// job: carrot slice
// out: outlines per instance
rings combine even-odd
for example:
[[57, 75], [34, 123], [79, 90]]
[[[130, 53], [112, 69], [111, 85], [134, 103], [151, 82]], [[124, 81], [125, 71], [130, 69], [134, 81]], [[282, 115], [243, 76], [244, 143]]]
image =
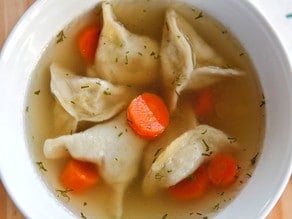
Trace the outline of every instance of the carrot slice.
[[213, 114], [215, 110], [214, 97], [214, 95], [211, 89], [205, 89], [194, 95], [193, 99], [194, 103], [194, 110], [196, 115], [200, 118], [205, 118]]
[[192, 174], [175, 185], [169, 187], [168, 190], [169, 194], [174, 197], [178, 199], [185, 200], [187, 200], [201, 197], [206, 191], [208, 187], [209, 182], [207, 166], [206, 164], [203, 164]]
[[90, 25], [92, 26], [85, 27], [80, 33], [78, 37], [78, 44], [81, 55], [88, 63], [93, 63], [94, 61], [96, 50], [97, 49], [100, 32], [100, 27], [97, 25]]
[[141, 137], [146, 139], [151, 140], [157, 137], [164, 132], [169, 123], [169, 113], [165, 104], [161, 98], [155, 94], [149, 93], [143, 93], [134, 99], [130, 104], [127, 111], [127, 118], [130, 125], [137, 134]]
[[99, 175], [96, 167], [94, 164], [87, 162], [79, 161], [74, 159], [70, 159], [62, 171], [60, 176], [60, 180], [62, 184], [65, 188], [69, 188], [74, 190], [72, 191], [79, 192], [85, 190], [91, 187], [96, 184], [99, 180]]
[[237, 162], [235, 158], [232, 155], [228, 154], [218, 154], [213, 157], [210, 162], [208, 166], [208, 175], [211, 182], [216, 186], [223, 186], [223, 187], [227, 186], [231, 184], [236, 180], [237, 168]]

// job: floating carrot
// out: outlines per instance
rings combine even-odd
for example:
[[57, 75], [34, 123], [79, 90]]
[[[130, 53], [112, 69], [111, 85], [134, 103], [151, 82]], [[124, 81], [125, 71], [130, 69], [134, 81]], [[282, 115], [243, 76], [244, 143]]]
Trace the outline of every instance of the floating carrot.
[[151, 140], [163, 133], [167, 126], [169, 122], [169, 113], [165, 104], [161, 98], [155, 94], [149, 93], [143, 93], [134, 99], [130, 104], [127, 111], [127, 118], [130, 125], [137, 134], [143, 138]]
[[99, 37], [100, 31], [100, 27], [97, 25], [90, 25], [92, 26], [85, 27], [80, 33], [78, 39], [78, 44], [81, 55], [88, 63], [93, 63], [94, 61], [96, 51], [98, 44]]
[[194, 100], [194, 110], [196, 115], [200, 118], [205, 118], [213, 114], [215, 110], [214, 97], [212, 90], [207, 88], [194, 95], [194, 96], [192, 99], [193, 102]]
[[99, 175], [96, 167], [94, 164], [87, 162], [79, 161], [74, 159], [70, 159], [62, 171], [60, 176], [60, 180], [62, 184], [65, 188], [73, 189], [73, 191], [79, 192], [87, 189], [91, 187], [96, 184], [99, 180]]
[[185, 200], [187, 200], [201, 197], [206, 191], [208, 187], [209, 181], [208, 175], [207, 166], [206, 164], [203, 164], [192, 174], [175, 185], [169, 187], [168, 190], [169, 194], [174, 197], [178, 199]]
[[233, 156], [229, 154], [218, 154], [213, 157], [210, 162], [208, 166], [208, 175], [211, 182], [216, 186], [227, 186], [231, 184], [236, 180], [237, 168], [237, 162]]

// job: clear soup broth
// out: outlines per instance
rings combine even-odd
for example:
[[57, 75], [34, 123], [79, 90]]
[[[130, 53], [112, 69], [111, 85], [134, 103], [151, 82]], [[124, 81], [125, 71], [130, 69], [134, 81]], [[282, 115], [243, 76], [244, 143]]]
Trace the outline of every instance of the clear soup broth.
[[[118, 20], [127, 29], [133, 33], [150, 37], [161, 45], [166, 10], [171, 7], [185, 19], [212, 48], [225, 59], [228, 64], [227, 68], [235, 67], [245, 73], [238, 77], [229, 77], [207, 87], [212, 91], [214, 101], [214, 109], [211, 114], [202, 119], [198, 117], [198, 124], [207, 124], [226, 133], [231, 144], [236, 143], [239, 147], [235, 155], [238, 167], [237, 179], [230, 187], [209, 188], [202, 197], [189, 200], [178, 200], [170, 196], [164, 189], [160, 189], [153, 195], [149, 197], [144, 195], [142, 189], [142, 182], [146, 173], [143, 167], [143, 159], [147, 149], [143, 151], [141, 160], [138, 164], [138, 172], [125, 191], [123, 202], [123, 211], [122, 218], [126, 219], [161, 218], [209, 218], [215, 215], [233, 200], [252, 176], [256, 161], [261, 149], [264, 130], [265, 113], [264, 98], [253, 64], [243, 46], [235, 39], [230, 30], [222, 25], [198, 8], [175, 1], [154, 1], [144, 0], [134, 1], [126, 0], [116, 1], [111, 3]], [[63, 204], [78, 217], [85, 218], [114, 218], [109, 213], [112, 207], [108, 204], [111, 197], [110, 188], [103, 179], [94, 187], [81, 193], [74, 193], [63, 186], [59, 180], [62, 169], [69, 158], [57, 159], [49, 159], [45, 157], [43, 149], [46, 139], [73, 134], [70, 130], [57, 127], [55, 122], [59, 112], [56, 108], [57, 101], [51, 91], [50, 84], [51, 79], [50, 72], [50, 65], [56, 62], [78, 75], [85, 76], [89, 65], [80, 54], [78, 47], [78, 36], [81, 30], [88, 25], [95, 24], [101, 20], [102, 13], [101, 4], [74, 20], [69, 24], [53, 39], [42, 55], [31, 79], [31, 84], [28, 92], [26, 109], [28, 145], [31, 152], [32, 159], [40, 176], [51, 192], [56, 196], [56, 200]], [[141, 90], [159, 94], [163, 92], [161, 80], [157, 80], [148, 87]], [[96, 124], [95, 122], [79, 122], [76, 132], [85, 131]], [[194, 92], [182, 92], [179, 96], [178, 106], [191, 98]]]

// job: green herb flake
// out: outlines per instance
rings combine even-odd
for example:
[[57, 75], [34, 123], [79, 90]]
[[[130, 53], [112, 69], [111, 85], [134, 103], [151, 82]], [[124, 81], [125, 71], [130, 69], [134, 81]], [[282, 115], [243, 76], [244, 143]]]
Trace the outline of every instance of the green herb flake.
[[87, 218], [83, 213], [82, 211], [80, 214], [82, 219], [87, 219]]
[[286, 15], [286, 18], [292, 18], [292, 13], [290, 13]]
[[237, 142], [237, 138], [233, 137], [228, 137], [229, 143], [231, 144]]
[[77, 104], [75, 102], [71, 100], [70, 102], [73, 104]]
[[162, 149], [163, 148], [159, 148], [159, 150], [158, 148], [154, 155], [155, 156], [157, 156]]
[[68, 202], [70, 201], [70, 197], [69, 197], [68, 193], [73, 191], [73, 189], [67, 189], [63, 190], [57, 189], [55, 191], [58, 193], [57, 196], [58, 197], [62, 196], [63, 197], [67, 199], [67, 203]]
[[145, 13], [148, 11], [145, 9], [141, 10]]
[[205, 147], [205, 151], [208, 152], [210, 150], [209, 146], [203, 138], [202, 141]]
[[200, 155], [205, 156], [210, 156], [214, 153], [211, 151], [208, 153], [203, 153]]
[[166, 219], [168, 215], [169, 214], [164, 214], [162, 218], [162, 219]]
[[214, 207], [213, 205], [213, 210], [214, 210], [218, 211], [220, 206], [220, 204], [218, 202]]
[[203, 135], [207, 133], [207, 129], [201, 133]]
[[40, 94], [40, 90], [38, 90], [34, 92], [35, 95], [39, 95]]
[[144, 49], [148, 48], [146, 47], [148, 46], [144, 45]]
[[208, 217], [206, 216], [204, 216], [203, 219], [208, 219]]
[[140, 52], [138, 52], [138, 55], [142, 56], [144, 55]]
[[167, 170], [167, 173], [171, 173], [173, 171], [171, 170]]
[[190, 216], [194, 214], [195, 213], [191, 212], [189, 214]]
[[177, 35], [177, 37], [179, 40], [181, 36], [179, 35]]
[[105, 89], [103, 93], [105, 94], [103, 95], [111, 95], [111, 91], [110, 93], [108, 89], [106, 91]]
[[113, 158], [117, 161], [118, 161], [118, 158], [117, 157]]
[[243, 56], [245, 53], [244, 54], [243, 52], [239, 54], [239, 56]]
[[123, 134], [123, 132], [120, 132], [118, 135], [118, 137], [121, 137]]
[[83, 206], [87, 206], [87, 202], [83, 202]]
[[248, 173], [246, 174], [250, 179], [251, 175], [251, 174]]
[[225, 34], [229, 33], [228, 32], [227, 30], [224, 30], [220, 33]]
[[193, 181], [195, 179], [195, 175], [193, 174], [192, 174], [188, 176], [188, 180], [191, 181]]
[[155, 52], [153, 50], [150, 54], [150, 56], [155, 56]]
[[156, 173], [155, 175], [155, 179], [160, 180], [164, 177], [164, 176], [159, 173]]
[[199, 19], [203, 17], [203, 12], [201, 11], [198, 16], [195, 17], [195, 19]]
[[97, 85], [101, 86], [101, 83], [100, 82], [96, 82]]
[[252, 166], [253, 165], [256, 163], [258, 155], [259, 155], [259, 153], [255, 153], [257, 154], [250, 160]]
[[57, 43], [63, 42], [66, 37], [63, 30], [61, 31], [57, 34], [57, 39], [56, 43], [59, 44]]
[[47, 170], [44, 165], [43, 162], [35, 162], [38, 166], [41, 171], [47, 172]]
[[198, 212], [195, 213], [200, 216], [202, 215], [202, 213]]
[[126, 54], [125, 59], [125, 63], [127, 66], [128, 62], [128, 56]]
[[262, 100], [260, 106], [261, 107], [262, 107], [266, 104], [265, 97], [262, 93]]
[[26, 106], [25, 111], [28, 112], [29, 112], [29, 106]]
[[85, 86], [81, 86], [81, 89], [89, 88], [89, 85], [83, 85]]

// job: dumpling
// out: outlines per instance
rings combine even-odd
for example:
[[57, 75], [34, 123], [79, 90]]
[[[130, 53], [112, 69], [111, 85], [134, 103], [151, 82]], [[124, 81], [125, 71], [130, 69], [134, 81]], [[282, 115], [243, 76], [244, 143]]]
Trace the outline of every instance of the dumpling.
[[77, 127], [77, 123], [78, 123], [76, 119], [66, 112], [64, 108], [57, 102], [55, 102], [53, 112], [53, 128], [54, 136], [59, 135], [63, 135], [73, 133], [76, 131]]
[[114, 85], [98, 78], [91, 78], [74, 75], [70, 71], [55, 64], [52, 64], [50, 68], [51, 72], [51, 91], [65, 110], [78, 121], [85, 121], [100, 122], [111, 118], [126, 108], [130, 102], [139, 92], [135, 89], [130, 87]]
[[110, 185], [113, 189], [111, 208], [114, 212], [112, 212], [114, 218], [120, 218], [122, 214], [122, 207], [123, 195], [128, 185], [137, 174], [138, 169], [143, 149], [147, 142], [137, 136], [128, 125], [126, 119], [126, 113], [124, 112], [115, 118], [105, 123], [99, 124], [83, 132], [59, 137], [54, 139], [47, 139], [44, 144], [44, 153], [47, 158], [55, 159], [70, 155], [76, 159], [92, 162], [98, 165], [100, 174], [104, 181]]
[[192, 89], [199, 89], [212, 84], [223, 78], [225, 76], [230, 76], [241, 75], [242, 73], [235, 69], [226, 69], [227, 64], [223, 58], [203, 40], [191, 25], [181, 16], [172, 9], [168, 9], [166, 15], [160, 54], [161, 58], [161, 65], [164, 89], [167, 103], [171, 112], [175, 109], [178, 97], [185, 88]]
[[157, 158], [153, 163], [146, 175], [143, 182], [143, 190], [145, 194], [150, 195], [154, 193], [159, 188], [167, 188], [170, 186], [174, 185], [191, 174], [204, 162], [212, 157], [215, 153], [226, 151], [232, 153], [236, 147], [236, 143], [230, 143], [226, 134], [218, 129], [205, 125], [200, 125], [195, 128], [186, 132], [177, 138], [170, 144], [166, 148]]
[[165, 132], [158, 138], [154, 141], [150, 142], [145, 149], [144, 153], [144, 170], [147, 172], [150, 168], [152, 164], [157, 158], [160, 154], [171, 142], [182, 134], [187, 131], [195, 128], [198, 124], [197, 120], [194, 114], [193, 110], [190, 105], [184, 102], [179, 106], [176, 109], [172, 115], [170, 122]]
[[139, 87], [146, 87], [152, 84], [157, 80], [158, 76], [160, 62], [159, 57], [159, 46], [157, 42], [145, 36], [140, 36], [130, 32], [120, 23], [117, 21], [110, 3], [104, 2], [102, 5], [103, 23], [103, 27], [100, 35], [99, 42], [95, 57], [95, 62], [96, 74], [89, 74], [89, 76], [96, 76], [109, 81], [114, 84], [129, 85]]

